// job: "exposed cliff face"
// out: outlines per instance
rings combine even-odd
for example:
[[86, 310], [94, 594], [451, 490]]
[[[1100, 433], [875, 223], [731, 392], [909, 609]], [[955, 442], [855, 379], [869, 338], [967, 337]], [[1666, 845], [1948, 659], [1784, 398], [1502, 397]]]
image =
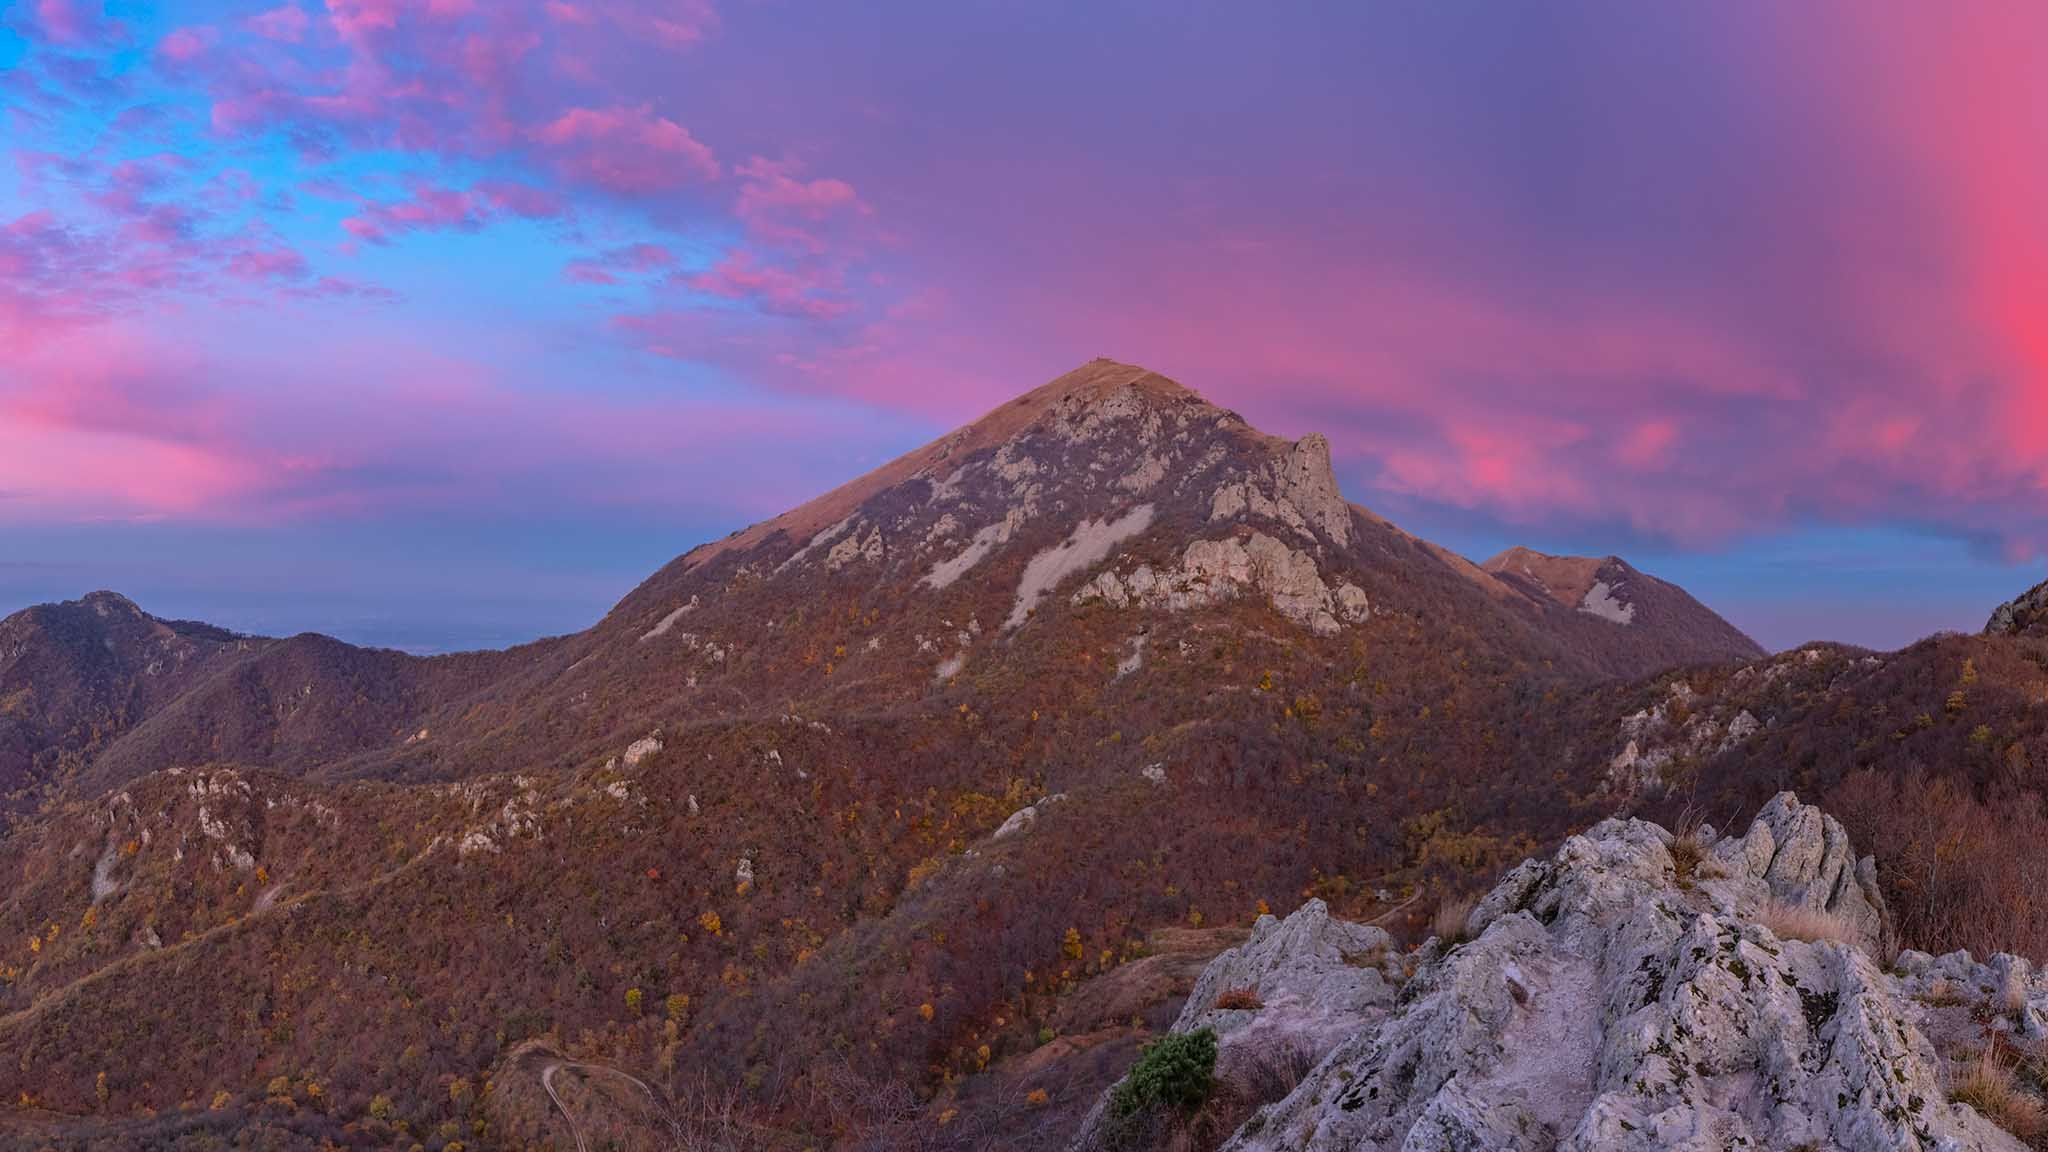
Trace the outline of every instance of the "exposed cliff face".
[[2020, 596], [1997, 607], [1988, 620], [1984, 632], [1994, 636], [2036, 636], [2048, 634], [2048, 581], [2035, 586]]
[[[1895, 971], [1885, 969], [1886, 916], [1869, 858], [1858, 859], [1833, 819], [1783, 793], [1739, 837], [1679, 844], [1660, 826], [1612, 819], [1568, 840], [1550, 861], [1529, 861], [1513, 871], [1469, 914], [1465, 944], [1432, 940], [1405, 959], [1376, 956], [1365, 980], [1356, 965], [1330, 965], [1326, 941], [1345, 932], [1314, 902], [1281, 922], [1262, 921], [1251, 943], [1215, 961], [1176, 1027], [1214, 1026], [1223, 1041], [1219, 1070], [1242, 1058], [1258, 1013], [1227, 1013], [1199, 1001], [1225, 984], [1286, 990], [1289, 1008], [1256, 1041], [1270, 1046], [1272, 1030], [1346, 1035], [1285, 1098], [1254, 1114], [1227, 1144], [1230, 1149], [1400, 1149], [1410, 1152], [1498, 1149], [2021, 1149], [2020, 1142], [1950, 1095], [1951, 1062], [1970, 1039], [1946, 1006], [1973, 1005], [1987, 1032], [2035, 1038], [2048, 1029], [2048, 982], [2021, 959], [1903, 954]], [[1360, 994], [1358, 985], [1401, 981], [1397, 996]], [[1083, 1146], [1103, 1137], [1099, 1119]]]

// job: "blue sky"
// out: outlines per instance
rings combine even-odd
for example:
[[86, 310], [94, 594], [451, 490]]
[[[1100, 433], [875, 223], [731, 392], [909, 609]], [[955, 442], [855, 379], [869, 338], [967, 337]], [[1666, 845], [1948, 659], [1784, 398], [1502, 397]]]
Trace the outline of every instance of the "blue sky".
[[1992, 605], [2036, 581], [2048, 528], [2048, 152], [2039, 115], [2048, 81], [2029, 54], [2048, 17], [2013, 5], [1930, 14], [1829, 2], [1795, 6], [1155, 4], [801, 6], [685, 0], [15, 0], [0, 25], [0, 605], [119, 588], [157, 612], [425, 650], [500, 644], [583, 626], [671, 555], [812, 496], [1099, 354], [1147, 364], [1280, 434], [1327, 433], [1350, 496], [1475, 559], [1517, 542], [1556, 552], [1617, 554], [1692, 591], [1771, 646], [1824, 637], [1888, 648], [1937, 628], [1977, 628]]

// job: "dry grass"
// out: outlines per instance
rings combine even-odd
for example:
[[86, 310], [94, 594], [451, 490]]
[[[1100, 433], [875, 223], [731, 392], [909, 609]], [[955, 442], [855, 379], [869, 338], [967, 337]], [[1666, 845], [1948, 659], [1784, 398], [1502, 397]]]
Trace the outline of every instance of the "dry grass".
[[1702, 864], [1706, 859], [1706, 847], [1695, 833], [1674, 835], [1668, 846], [1678, 884], [1682, 888], [1690, 888], [1699, 872]]
[[1442, 941], [1446, 947], [1454, 946], [1469, 939], [1468, 922], [1476, 903], [1474, 896], [1448, 898], [1439, 905], [1431, 920], [1431, 933]]
[[1256, 1011], [1264, 1008], [1264, 1003], [1254, 986], [1227, 989], [1217, 996], [1213, 1007], [1220, 1010], [1247, 1010]]
[[1999, 998], [2004, 1014], [2016, 1023], [2023, 1022], [2028, 1004], [2027, 999], [2027, 989], [2023, 980], [2019, 979], [2017, 973], [2009, 973]]
[[1935, 979], [1930, 985], [1929, 989], [1918, 997], [1921, 1002], [1934, 1007], [1951, 1007], [1967, 1003], [1968, 999], [1960, 988], [1952, 981], [1944, 977]]
[[1689, 806], [1671, 826], [1672, 835], [1667, 847], [1673, 863], [1677, 883], [1681, 889], [1690, 889], [1696, 879], [1725, 878], [1726, 872], [1709, 854], [1709, 841], [1702, 834], [1704, 826], [1699, 813]]
[[1760, 922], [1779, 938], [1812, 942], [1829, 942], [1855, 946], [1859, 944], [1858, 933], [1848, 920], [1834, 913], [1771, 902], [1761, 913]]
[[1951, 1069], [1951, 1096], [1954, 1101], [1966, 1104], [2022, 1141], [2035, 1144], [2048, 1137], [2048, 1111], [2040, 1098], [2020, 1085], [2012, 1070], [1987, 1050]]

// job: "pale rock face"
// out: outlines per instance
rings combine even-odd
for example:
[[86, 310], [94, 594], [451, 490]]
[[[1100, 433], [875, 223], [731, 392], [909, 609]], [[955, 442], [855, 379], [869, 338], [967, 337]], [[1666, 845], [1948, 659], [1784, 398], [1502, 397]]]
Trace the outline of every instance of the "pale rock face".
[[1141, 634], [1132, 638], [1129, 652], [1118, 661], [1115, 670], [1115, 677], [1119, 679], [1136, 672], [1143, 666], [1146, 637]]
[[1341, 547], [1350, 542], [1351, 512], [1335, 482], [1327, 439], [1313, 434], [1293, 444], [1286, 457], [1234, 483], [1219, 486], [1212, 499], [1210, 520], [1227, 520], [1249, 515], [1283, 523], [1313, 541], [1316, 530]]
[[642, 643], [657, 639], [669, 633], [680, 620], [698, 606], [698, 597], [693, 595], [688, 602], [672, 610], [639, 638]]
[[1077, 605], [1098, 599], [1118, 609], [1135, 605], [1179, 611], [1213, 605], [1234, 598], [1246, 590], [1263, 591], [1281, 614], [1323, 636], [1337, 633], [1343, 624], [1363, 622], [1370, 614], [1369, 600], [1363, 590], [1346, 582], [1333, 591], [1324, 580], [1313, 556], [1256, 531], [1249, 539], [1196, 540], [1185, 549], [1180, 567], [1161, 574], [1142, 564], [1127, 577], [1107, 570], [1080, 588], [1072, 598]]
[[623, 754], [622, 760], [625, 767], [630, 768], [634, 767], [649, 757], [662, 751], [664, 744], [657, 734], [651, 734], [628, 745]]
[[750, 855], [744, 855], [738, 860], [735, 870], [735, 890], [737, 894], [745, 894], [750, 891], [753, 886], [755, 879], [754, 865]]
[[1118, 480], [1118, 487], [1133, 493], [1143, 493], [1156, 485], [1166, 478], [1169, 461], [1165, 456], [1147, 455], [1128, 473]]
[[1027, 564], [1020, 582], [1016, 601], [1004, 627], [1006, 631], [1024, 623], [1044, 595], [1066, 579], [1102, 561], [1119, 544], [1145, 531], [1153, 521], [1154, 507], [1149, 503], [1135, 506], [1118, 518], [1104, 521], [1084, 520], [1061, 543], [1034, 556]]
[[[1248, 941], [1214, 959], [1197, 982], [1172, 1029], [1180, 1033], [1210, 1027], [1226, 1040], [1241, 1032], [1254, 1036], [1275, 1031], [1310, 1039], [1318, 1055], [1328, 1051], [1369, 1014], [1390, 1007], [1395, 992], [1376, 965], [1393, 950], [1393, 939], [1383, 929], [1332, 919], [1324, 902], [1312, 899], [1283, 920], [1267, 915], [1259, 918]], [[1215, 1003], [1226, 992], [1251, 990], [1264, 1006], [1257, 1010], [1218, 1008]]]
[[990, 836], [991, 842], [1000, 841], [1028, 831], [1036, 822], [1042, 813], [1054, 805], [1068, 799], [1063, 792], [1049, 795], [1009, 816]]
[[1013, 484], [1038, 475], [1042, 468], [1032, 457], [1018, 455], [1014, 443], [1005, 443], [997, 451], [990, 464], [991, 472], [1004, 481]]
[[1856, 857], [1843, 826], [1817, 808], [1800, 804], [1790, 793], [1782, 793], [1761, 810], [1747, 833], [1731, 850], [1746, 872], [1760, 877], [1777, 903], [1834, 915], [1848, 921], [1874, 951], [1881, 945], [1889, 927], [1872, 857]]
[[848, 516], [814, 535], [808, 542], [775, 568], [775, 573], [779, 574], [795, 566], [805, 560], [812, 552], [839, 537], [853, 525], [854, 517]]
[[1578, 611], [1625, 626], [1633, 622], [1635, 606], [1618, 598], [1616, 590], [1604, 581], [1596, 581], [1588, 590], [1579, 607]]
[[1008, 508], [1003, 519], [978, 529], [964, 549], [953, 557], [936, 565], [922, 578], [921, 583], [935, 590], [943, 590], [951, 585], [1000, 546], [1009, 542], [1016, 532], [1033, 514], [1032, 506], [1028, 503]]
[[950, 512], [941, 515], [928, 529], [925, 540], [928, 546], [942, 539], [950, 538], [958, 534], [961, 528], [960, 520]]
[[1067, 397], [1049, 413], [1050, 429], [1056, 438], [1069, 443], [1084, 444], [1110, 434], [1118, 424], [1140, 418], [1144, 423], [1140, 433], [1142, 442], [1149, 444], [1157, 437], [1160, 413], [1147, 403], [1142, 391], [1126, 383], [1091, 401], [1078, 397]]
[[[1335, 927], [1317, 903], [1278, 923], [1262, 919], [1250, 943], [1213, 961], [1175, 1029], [1217, 1026], [1226, 1047], [1259, 1022], [1240, 1023], [1210, 1008], [1224, 987], [1254, 986], [1265, 1001], [1317, 1006], [1273, 1031], [1335, 1029], [1342, 1039], [1287, 1097], [1252, 1116], [1224, 1147], [1233, 1150], [1460, 1152], [1846, 1149], [1850, 1152], [2020, 1152], [2019, 1142], [1946, 1094], [1947, 1063], [1922, 1028], [1931, 1010], [1912, 999], [1941, 979], [1985, 997], [2048, 1011], [2048, 982], [2017, 958], [1899, 956], [1900, 975], [1887, 974], [1867, 946], [1882, 932], [1884, 909], [1835, 821], [1784, 793], [1767, 806], [1744, 837], [1714, 843], [1689, 883], [1679, 883], [1665, 830], [1637, 820], [1609, 820], [1567, 840], [1552, 859], [1518, 866], [1469, 915], [1467, 942], [1448, 948], [1438, 940], [1373, 970], [1392, 981], [1414, 968], [1396, 997], [1376, 994], [1354, 963], [1327, 964]], [[1757, 917], [1770, 902], [1826, 908], [1856, 925], [1862, 945], [1779, 939]]]
[[[1668, 699], [1622, 719], [1618, 728], [1626, 746], [1611, 760], [1607, 787], [1621, 793], [1653, 793], [1665, 787], [1664, 770], [1684, 757], [1698, 762], [1753, 738], [1765, 725], [1745, 708], [1724, 723], [1698, 706], [1703, 698], [1682, 681], [1671, 684]], [[1687, 715], [1681, 726], [1673, 719], [1679, 714]]]
[[858, 561], [876, 562], [882, 559], [884, 552], [884, 542], [878, 528], [871, 527], [866, 536], [850, 535], [836, 543], [827, 554], [826, 566], [829, 571], [836, 571]]
[[2021, 632], [2048, 610], [2048, 582], [2044, 582], [2011, 601], [1999, 605], [1990, 616], [1984, 630], [1988, 635], [2007, 635]]

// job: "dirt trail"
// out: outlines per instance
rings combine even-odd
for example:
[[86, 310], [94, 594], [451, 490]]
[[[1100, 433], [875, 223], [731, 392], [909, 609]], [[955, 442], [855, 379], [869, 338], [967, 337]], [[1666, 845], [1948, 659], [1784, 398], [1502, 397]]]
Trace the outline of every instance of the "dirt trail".
[[630, 1083], [646, 1097], [650, 1110], [660, 1117], [663, 1112], [658, 1097], [646, 1083], [620, 1070], [602, 1065], [559, 1059], [553, 1059], [544, 1065], [540, 1074], [541, 1085], [557, 1110], [561, 1113], [579, 1152], [588, 1152], [582, 1132], [573, 1113], [564, 1103], [553, 1084], [556, 1074], [564, 1069], [615, 1076]]
[[102, 981], [131, 970], [160, 964], [185, 952], [244, 931], [268, 917], [321, 897], [345, 899], [368, 894], [419, 868], [445, 846], [445, 838], [437, 838], [410, 860], [388, 871], [354, 885], [330, 889], [318, 889], [253, 909], [249, 913], [167, 947], [135, 953], [107, 964], [64, 986], [51, 990], [15, 1013], [0, 1017], [0, 1036], [18, 1024], [79, 996]]

